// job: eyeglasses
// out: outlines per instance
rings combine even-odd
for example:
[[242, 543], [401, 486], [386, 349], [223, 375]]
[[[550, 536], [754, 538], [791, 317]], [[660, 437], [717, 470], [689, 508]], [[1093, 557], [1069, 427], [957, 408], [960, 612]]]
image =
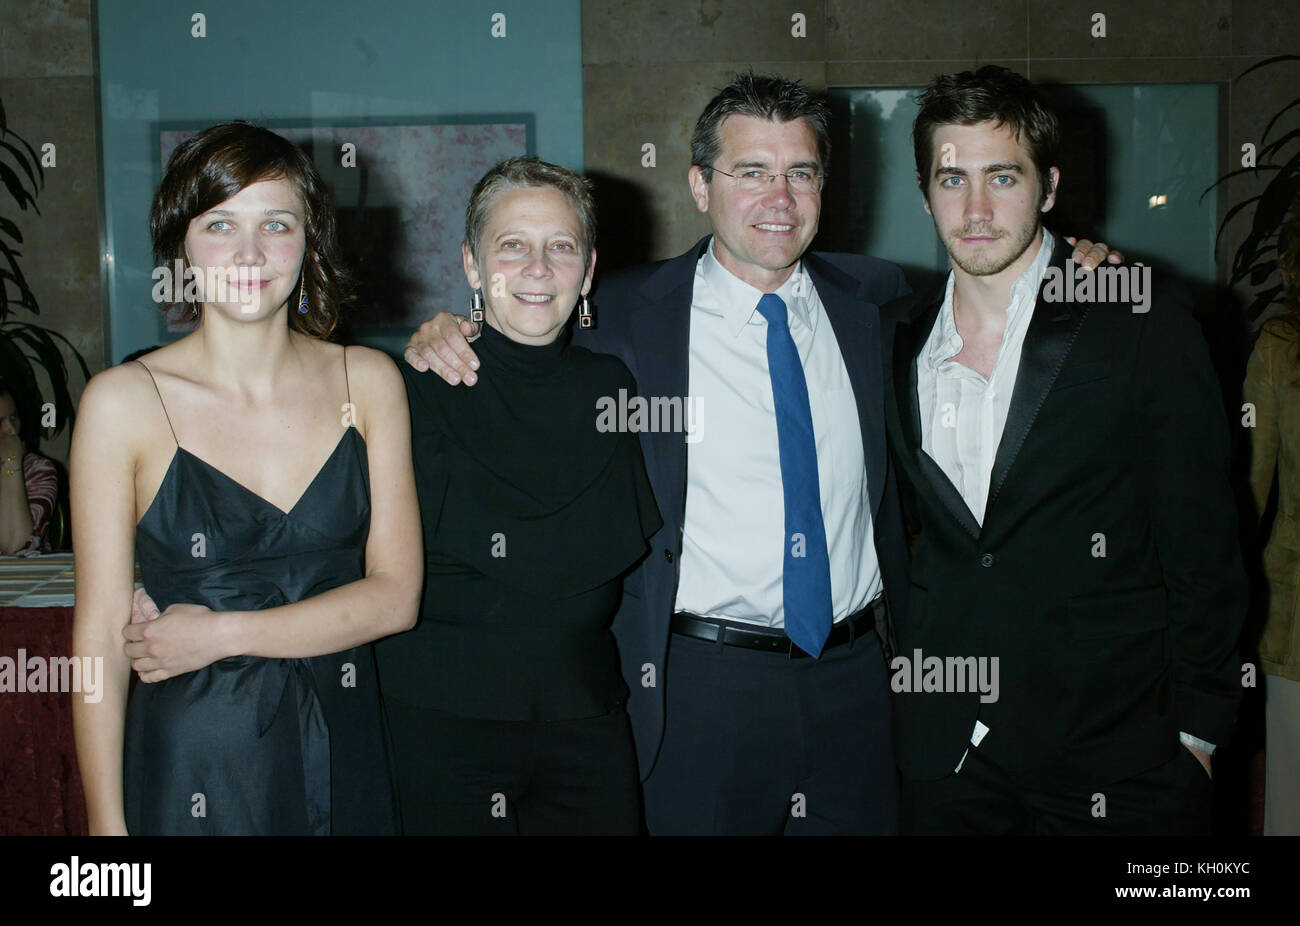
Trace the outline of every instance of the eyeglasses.
[[797, 169], [784, 173], [775, 173], [759, 169], [749, 169], [737, 175], [726, 172], [714, 167], [714, 171], [734, 179], [738, 188], [745, 192], [757, 192], [769, 190], [778, 176], [785, 178], [790, 192], [798, 194], [820, 192], [824, 182], [824, 176], [818, 171]]

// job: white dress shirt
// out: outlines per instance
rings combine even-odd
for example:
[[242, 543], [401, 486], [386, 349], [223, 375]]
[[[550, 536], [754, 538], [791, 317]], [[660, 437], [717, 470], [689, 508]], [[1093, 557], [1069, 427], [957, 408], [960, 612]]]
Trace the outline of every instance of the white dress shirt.
[[1003, 433], [1017, 376], [1024, 339], [1036, 304], [1038, 291], [1053, 250], [1053, 239], [1044, 231], [1038, 254], [1012, 287], [1002, 342], [990, 378], [952, 359], [962, 350], [965, 342], [957, 330], [953, 305], [955, 275], [949, 274], [943, 303], [932, 330], [917, 359], [917, 385], [923, 450], [932, 457], [958, 490], [978, 523], [983, 524], [995, 457]]
[[[767, 356], [767, 322], [756, 310], [763, 293], [733, 275], [716, 260], [712, 241], [696, 268], [690, 320], [689, 392], [703, 410], [701, 439], [688, 445], [683, 542], [676, 610], [712, 618], [784, 628], [783, 577], [785, 549], [784, 497], [775, 408]], [[807, 381], [817, 456], [821, 501], [830, 565], [833, 617], [837, 622], [867, 605], [882, 589], [874, 539], [861, 433], [856, 402], [835, 334], [811, 281], [805, 276], [798, 296], [795, 287], [803, 272], [801, 263], [776, 293], [788, 308], [789, 326]]]

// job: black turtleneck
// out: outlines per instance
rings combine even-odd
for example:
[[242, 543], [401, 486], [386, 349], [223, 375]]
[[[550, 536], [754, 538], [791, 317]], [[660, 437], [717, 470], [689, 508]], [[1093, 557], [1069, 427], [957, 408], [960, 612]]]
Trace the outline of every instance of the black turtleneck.
[[553, 344], [521, 345], [487, 325], [473, 347], [481, 362], [477, 385], [451, 387], [437, 376], [402, 365], [412, 419], [412, 447], [424, 534], [426, 578], [420, 622], [415, 630], [379, 644], [380, 664], [385, 696], [463, 716], [508, 720], [565, 720], [606, 714], [626, 698], [610, 624], [621, 596], [621, 576], [645, 554], [648, 539], [661, 525], [635, 433], [597, 431], [597, 399], [636, 389], [630, 373], [619, 359], [572, 346], [566, 329]]

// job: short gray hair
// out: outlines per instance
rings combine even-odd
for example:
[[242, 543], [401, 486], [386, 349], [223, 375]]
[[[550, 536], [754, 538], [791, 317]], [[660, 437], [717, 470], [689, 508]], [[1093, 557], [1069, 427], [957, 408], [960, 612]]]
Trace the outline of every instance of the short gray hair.
[[466, 211], [465, 244], [477, 260], [479, 243], [492, 208], [499, 194], [511, 189], [551, 187], [564, 194], [579, 219], [582, 237], [581, 246], [585, 262], [589, 261], [597, 233], [595, 210], [591, 182], [581, 175], [567, 168], [532, 157], [518, 156], [501, 161], [482, 176], [473, 189]]

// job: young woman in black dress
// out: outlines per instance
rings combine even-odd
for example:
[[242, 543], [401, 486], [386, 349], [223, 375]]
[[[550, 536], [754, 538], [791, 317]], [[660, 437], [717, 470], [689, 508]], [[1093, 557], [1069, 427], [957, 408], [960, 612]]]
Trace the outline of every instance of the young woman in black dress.
[[598, 430], [597, 401], [636, 391], [632, 376], [619, 359], [570, 346], [567, 325], [580, 296], [585, 302], [594, 269], [594, 213], [587, 180], [564, 168], [527, 157], [499, 163], [478, 182], [469, 201], [463, 254], [466, 277], [487, 321], [475, 348], [486, 373], [473, 390], [455, 389], [440, 378], [405, 367], [426, 559], [425, 596], [417, 629], [378, 644], [380, 675], [391, 721], [404, 833], [413, 834], [637, 834], [640, 828], [639, 781], [618, 656], [610, 625], [620, 600], [622, 575], [647, 552], [646, 540], [661, 524], [644, 468], [637, 433]]
[[[419, 527], [402, 381], [391, 360], [377, 351], [328, 343], [343, 293], [332, 215], [320, 177], [304, 153], [278, 135], [242, 122], [207, 128], [181, 144], [171, 158], [153, 206], [151, 224], [156, 260], [169, 272], [178, 257], [198, 274], [198, 330], [135, 361], [94, 376], [83, 394], [70, 455], [76, 571], [75, 653], [103, 658], [103, 698], [97, 704], [73, 699], [78, 756], [92, 834], [327, 834], [396, 832], [397, 816], [371, 641], [413, 625], [422, 577]], [[153, 619], [129, 624], [136, 557]], [[140, 675], [127, 700], [132, 668]]]

